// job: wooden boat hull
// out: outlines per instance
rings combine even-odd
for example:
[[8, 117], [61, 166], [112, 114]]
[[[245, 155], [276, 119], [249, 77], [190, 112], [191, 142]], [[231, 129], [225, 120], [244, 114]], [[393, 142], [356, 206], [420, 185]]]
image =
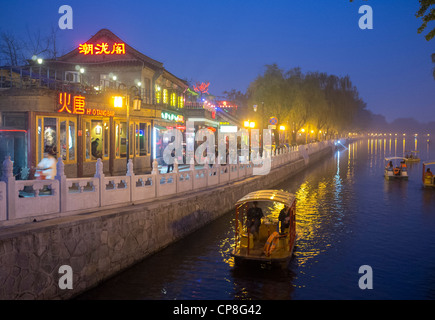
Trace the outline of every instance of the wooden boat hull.
[[397, 175], [385, 175], [385, 179], [388, 180], [392, 180], [399, 179], [408, 180], [408, 176], [406, 175], [407, 176]]
[[[262, 250], [262, 248], [253, 248], [248, 251], [246, 247], [239, 247], [235, 248], [231, 254], [232, 257], [234, 257], [234, 261], [236, 265], [256, 264], [263, 265], [268, 265], [280, 267], [287, 267], [292, 257], [295, 244], [293, 243], [291, 248], [288, 248], [288, 244], [285, 248], [278, 249], [276, 252], [272, 252], [271, 256], [266, 256]], [[288, 237], [284, 241], [288, 242]]]

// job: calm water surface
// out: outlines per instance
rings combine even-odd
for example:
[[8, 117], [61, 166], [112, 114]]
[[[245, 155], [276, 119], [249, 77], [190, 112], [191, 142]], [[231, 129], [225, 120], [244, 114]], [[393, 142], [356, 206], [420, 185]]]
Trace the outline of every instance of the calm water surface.
[[[260, 269], [236, 268], [230, 255], [233, 236], [234, 217], [232, 211], [200, 230], [80, 296], [80, 299], [244, 299], [435, 299], [435, 189], [423, 189], [421, 181], [422, 163], [409, 164], [409, 181], [385, 181], [383, 177], [384, 157], [389, 156], [403, 156], [403, 150], [419, 149], [422, 160], [435, 160], [435, 147], [427, 142], [426, 137], [417, 139], [411, 138], [388, 139], [365, 139], [351, 143], [347, 149], [336, 152], [329, 159], [293, 177], [276, 188], [296, 193], [298, 238], [293, 258], [287, 270], [275, 271]], [[358, 285], [360, 276], [358, 272], [360, 265], [370, 265], [373, 271], [373, 290], [361, 290]]]

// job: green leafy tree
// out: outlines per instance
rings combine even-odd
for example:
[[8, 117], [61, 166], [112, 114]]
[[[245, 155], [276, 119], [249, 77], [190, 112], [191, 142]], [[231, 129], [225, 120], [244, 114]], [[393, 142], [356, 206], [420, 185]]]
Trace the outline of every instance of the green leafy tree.
[[[433, 23], [435, 20], [435, 0], [419, 0], [420, 4], [420, 8], [416, 15], [417, 18], [422, 18], [423, 23], [422, 24], [418, 29], [418, 33], [422, 33], [428, 26], [428, 23], [432, 21]], [[429, 41], [435, 37], [435, 28], [434, 28], [425, 35], [426, 40]], [[435, 65], [435, 54], [432, 54], [431, 59], [432, 57], [432, 61]], [[434, 80], [435, 78], [435, 69], [434, 67], [433, 74]]]
[[[429, 22], [434, 21], [435, 21], [435, 6], [435, 0], [419, 0], [420, 4], [420, 8], [416, 15], [417, 18], [422, 18], [423, 23], [422, 24], [418, 29], [418, 33], [422, 33], [427, 27]], [[425, 37], [427, 41], [432, 40], [435, 36], [435, 28], [433, 28]]]
[[352, 83], [349, 76], [341, 77], [324, 73], [314, 72], [302, 73], [300, 68], [294, 68], [285, 72], [276, 65], [267, 65], [264, 74], [257, 77], [250, 85], [248, 89], [248, 105], [258, 105], [257, 117], [254, 119], [259, 123], [259, 127], [266, 127], [268, 118], [273, 115], [278, 118], [279, 124], [286, 125], [287, 137], [292, 133], [292, 141], [296, 140], [297, 132], [302, 129], [312, 139], [319, 137], [320, 132], [336, 133], [349, 131], [353, 131], [359, 117], [363, 115], [370, 116], [365, 112], [366, 105], [359, 95], [357, 89]]

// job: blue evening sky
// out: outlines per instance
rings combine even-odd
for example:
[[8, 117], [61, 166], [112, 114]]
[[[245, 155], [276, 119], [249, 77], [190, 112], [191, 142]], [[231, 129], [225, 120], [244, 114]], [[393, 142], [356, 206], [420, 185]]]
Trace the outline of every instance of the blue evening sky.
[[[264, 64], [277, 63], [283, 70], [300, 66], [303, 72], [318, 71], [341, 76], [349, 75], [371, 112], [384, 114], [389, 122], [400, 117], [413, 117], [421, 121], [435, 121], [435, 81], [432, 76], [433, 65], [430, 54], [435, 53], [435, 39], [428, 42], [416, 31], [422, 22], [414, 16], [419, 7], [418, 0], [350, 0], [188, 0], [123, 0], [88, 1], [78, 0], [54, 0], [36, 1], [24, 0], [6, 1], [2, 0], [0, 10], [0, 31], [11, 31], [18, 35], [25, 36], [27, 28], [45, 33], [52, 26], [57, 26], [60, 15], [57, 11], [62, 4], [69, 4], [73, 9], [73, 30], [59, 30], [60, 45], [65, 53], [75, 48], [102, 28], [108, 28], [131, 46], [154, 59], [163, 62], [166, 69], [181, 78], [196, 81], [210, 81], [210, 92], [219, 95], [225, 90], [236, 89], [244, 92], [251, 82], [264, 71]], [[358, 27], [359, 7], [366, 4], [370, 5], [374, 13], [374, 30], [362, 30]]]

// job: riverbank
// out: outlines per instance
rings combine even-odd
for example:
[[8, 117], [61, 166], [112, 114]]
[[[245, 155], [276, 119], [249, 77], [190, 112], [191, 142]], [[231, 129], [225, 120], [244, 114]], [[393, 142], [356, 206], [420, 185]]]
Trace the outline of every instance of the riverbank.
[[[296, 173], [331, 154], [332, 148], [328, 146], [320, 151], [308, 155], [301, 151], [302, 157], [292, 162], [275, 167], [268, 175], [252, 176], [223, 185], [181, 193], [132, 205], [92, 211], [78, 215], [61, 217], [35, 223], [16, 226], [3, 230], [0, 236], [0, 299], [69, 299], [97, 285], [103, 281], [194, 231], [232, 209], [236, 200], [249, 192], [259, 189], [271, 188]], [[64, 275], [58, 271], [61, 265], [69, 265], [72, 270], [72, 289], [59, 289], [59, 279]]]

